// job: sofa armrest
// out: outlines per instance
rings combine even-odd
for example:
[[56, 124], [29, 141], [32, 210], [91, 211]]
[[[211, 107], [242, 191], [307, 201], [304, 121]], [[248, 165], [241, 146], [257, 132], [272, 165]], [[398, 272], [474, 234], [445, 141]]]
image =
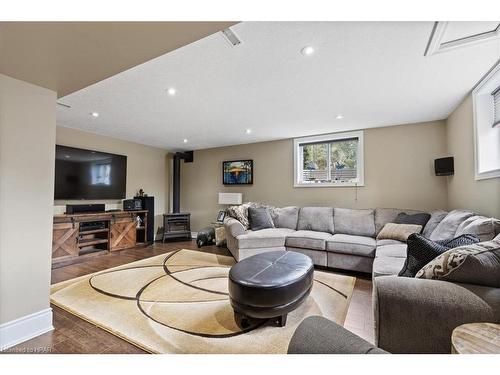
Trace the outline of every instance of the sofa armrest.
[[231, 236], [235, 238], [239, 235], [246, 233], [246, 230], [242, 223], [237, 220], [233, 218], [228, 218], [224, 220], [224, 225], [226, 232], [230, 234]]
[[288, 354], [373, 354], [386, 353], [358, 336], [350, 332], [336, 323], [320, 316], [312, 316], [305, 319], [297, 328], [293, 335], [288, 348]]
[[392, 353], [450, 353], [451, 347], [451, 336], [453, 329], [462, 324], [474, 322], [500, 322], [500, 289], [467, 284], [457, 284], [443, 281], [390, 276], [382, 276], [374, 279], [373, 286], [373, 295], [375, 326], [375, 339], [377, 346]]

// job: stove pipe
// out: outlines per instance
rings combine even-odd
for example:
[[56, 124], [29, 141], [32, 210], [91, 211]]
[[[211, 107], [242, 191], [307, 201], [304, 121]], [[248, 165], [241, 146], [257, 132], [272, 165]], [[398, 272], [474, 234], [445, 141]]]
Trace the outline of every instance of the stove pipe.
[[180, 213], [180, 176], [181, 160], [184, 160], [185, 163], [193, 162], [193, 151], [188, 151], [186, 152], [178, 152], [174, 154], [173, 163], [173, 213]]

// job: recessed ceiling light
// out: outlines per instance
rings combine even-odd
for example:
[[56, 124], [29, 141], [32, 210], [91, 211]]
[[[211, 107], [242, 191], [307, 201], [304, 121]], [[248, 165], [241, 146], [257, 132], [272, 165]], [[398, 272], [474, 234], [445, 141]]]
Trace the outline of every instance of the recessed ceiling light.
[[90, 115], [95, 118], [99, 117], [99, 113], [95, 112], [91, 112]]
[[247, 129], [245, 130], [246, 134], [249, 134], [253, 131], [251, 129]]
[[168, 95], [173, 96], [175, 96], [177, 92], [177, 90], [175, 88], [171, 87], [167, 89], [167, 91]]
[[188, 139], [183, 139], [183, 143], [187, 143], [188, 141]]
[[301, 49], [301, 53], [306, 56], [312, 55], [315, 51], [315, 49], [311, 46], [306, 46]]
[[337, 115], [336, 118], [337, 119], [339, 120], [345, 118], [341, 115]]

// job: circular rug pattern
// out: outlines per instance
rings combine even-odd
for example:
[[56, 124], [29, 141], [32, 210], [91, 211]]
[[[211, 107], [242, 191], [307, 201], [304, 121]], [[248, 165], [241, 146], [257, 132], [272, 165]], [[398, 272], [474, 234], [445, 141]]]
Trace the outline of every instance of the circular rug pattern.
[[57, 284], [52, 287], [51, 302], [60, 307], [150, 352], [165, 353], [284, 353], [295, 328], [306, 316], [321, 315], [343, 324], [354, 285], [354, 278], [316, 270], [311, 294], [298, 309], [290, 313], [286, 327], [276, 327], [274, 323], [266, 320], [251, 320], [248, 327], [243, 328], [236, 322], [227, 291], [229, 270], [235, 261], [230, 257], [189, 250], [180, 250], [175, 252], [146, 259]]

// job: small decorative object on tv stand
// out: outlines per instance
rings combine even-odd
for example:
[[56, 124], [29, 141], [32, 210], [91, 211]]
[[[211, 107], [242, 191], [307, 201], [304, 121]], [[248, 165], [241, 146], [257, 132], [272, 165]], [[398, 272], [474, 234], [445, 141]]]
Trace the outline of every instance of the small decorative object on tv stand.
[[142, 220], [140, 216], [138, 214], [136, 217], [136, 228], [141, 228], [143, 220], [142, 222]]

